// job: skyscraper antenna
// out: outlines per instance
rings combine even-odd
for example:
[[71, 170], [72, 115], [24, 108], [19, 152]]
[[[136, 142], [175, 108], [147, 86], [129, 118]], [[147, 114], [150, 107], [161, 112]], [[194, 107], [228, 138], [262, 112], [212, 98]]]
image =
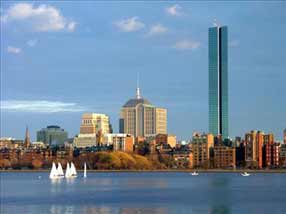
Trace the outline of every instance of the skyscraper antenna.
[[216, 18], [214, 18], [213, 26], [214, 25], [216, 27], [220, 26], [219, 25], [218, 22]]
[[139, 84], [139, 72], [137, 72], [137, 83], [136, 94], [136, 98], [139, 99], [141, 98]]
[[139, 72], [137, 72], [137, 88], [139, 88]]

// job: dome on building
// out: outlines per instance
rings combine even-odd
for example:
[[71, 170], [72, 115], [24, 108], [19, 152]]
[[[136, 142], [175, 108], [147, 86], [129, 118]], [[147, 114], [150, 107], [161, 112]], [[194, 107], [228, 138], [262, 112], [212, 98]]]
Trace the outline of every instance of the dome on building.
[[152, 105], [147, 99], [141, 98], [137, 99], [139, 98], [133, 98], [135, 99], [131, 99], [127, 101], [123, 107], [135, 107], [139, 104]]

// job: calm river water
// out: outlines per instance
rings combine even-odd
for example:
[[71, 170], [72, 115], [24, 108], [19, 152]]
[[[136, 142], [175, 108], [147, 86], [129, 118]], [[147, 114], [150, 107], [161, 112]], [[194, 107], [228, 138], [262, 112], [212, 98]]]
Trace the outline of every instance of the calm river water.
[[253, 174], [249, 177], [243, 177], [238, 173], [202, 173], [198, 176], [192, 176], [188, 173], [163, 172], [151, 173], [88, 173], [88, 177], [85, 179], [80, 176], [73, 180], [69, 180], [63, 179], [57, 182], [52, 182], [48, 177], [48, 172], [15, 173], [9, 172], [1, 172], [1, 213], [17, 213], [38, 214], [51, 213], [55, 214], [66, 213], [70, 214], [77, 213], [110, 214], [125, 214], [140, 213], [163, 214], [174, 213], [179, 214], [208, 213], [212, 214], [219, 213], [227, 214], [228, 213], [252, 213], [256, 214], [271, 213], [286, 213], [286, 174], [265, 174], [261, 173]]

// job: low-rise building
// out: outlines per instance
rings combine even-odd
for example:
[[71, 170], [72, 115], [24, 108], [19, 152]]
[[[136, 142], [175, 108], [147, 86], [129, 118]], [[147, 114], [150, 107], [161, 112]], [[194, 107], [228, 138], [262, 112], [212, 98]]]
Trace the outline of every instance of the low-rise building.
[[30, 145], [30, 147], [34, 148], [32, 149], [41, 148], [46, 148], [47, 146], [44, 142], [38, 141], [34, 141], [36, 142], [32, 142]]
[[280, 148], [279, 149], [279, 165], [282, 167], [286, 168], [286, 144], [281, 144]]
[[84, 148], [88, 147], [97, 146], [97, 138], [96, 134], [79, 134], [79, 135], [74, 137], [73, 142], [73, 146], [77, 148]]
[[174, 148], [175, 147], [177, 142], [176, 137], [175, 135], [163, 134], [157, 134], [155, 137], [156, 144], [166, 144], [170, 145], [171, 148]]
[[273, 164], [273, 155], [274, 135], [272, 134], [265, 134], [263, 137], [263, 167], [271, 167]]
[[222, 145], [215, 145], [214, 148], [214, 167], [217, 168], [235, 168], [236, 164], [236, 152], [235, 148], [230, 147]]
[[63, 129], [59, 126], [53, 125], [49, 126], [46, 127], [48, 128], [44, 128], [37, 132], [37, 141], [39, 141], [43, 142], [48, 145], [52, 146], [56, 145], [59, 146], [63, 146], [65, 142], [68, 138], [68, 133]]
[[74, 141], [73, 146], [77, 148], [82, 148], [98, 146], [111, 146], [112, 144], [114, 151], [118, 151], [133, 152], [134, 138], [133, 136], [127, 134], [119, 133], [109, 133], [103, 135], [99, 137], [99, 134], [80, 134], [74, 138]]
[[120, 133], [113, 133], [111, 134], [105, 134], [104, 137], [104, 141], [103, 141], [105, 145], [113, 145], [113, 151], [120, 151], [129, 152], [133, 152], [134, 141], [134, 137], [131, 135]]
[[193, 136], [191, 145], [191, 149], [193, 153], [193, 167], [195, 168], [199, 167], [205, 168], [209, 168], [210, 166], [210, 156], [212, 148], [213, 150], [214, 144], [214, 136], [211, 134], [206, 134], [200, 135], [199, 133], [195, 133]]
[[188, 151], [175, 151], [173, 154], [174, 161], [175, 161], [177, 166], [179, 167], [188, 168], [192, 169], [193, 167], [193, 156], [192, 152]]
[[274, 143], [272, 147], [272, 166], [276, 168], [279, 167], [279, 155], [280, 147], [280, 143]]
[[263, 157], [262, 159], [263, 153], [263, 143], [264, 137], [263, 139], [264, 133], [260, 131], [258, 131], [253, 130], [250, 132], [245, 134], [245, 156], [246, 166], [249, 168], [262, 168], [263, 164]]
[[24, 142], [22, 141], [24, 140], [19, 140], [9, 137], [2, 137], [4, 138], [0, 138], [0, 149], [5, 148], [10, 149], [14, 149], [18, 148], [23, 147]]

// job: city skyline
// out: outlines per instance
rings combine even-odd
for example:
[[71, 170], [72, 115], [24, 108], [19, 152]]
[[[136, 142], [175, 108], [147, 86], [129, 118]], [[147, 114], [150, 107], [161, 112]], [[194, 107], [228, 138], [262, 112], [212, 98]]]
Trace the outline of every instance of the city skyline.
[[[279, 8], [276, 4], [257, 3], [204, 3], [200, 5], [192, 2], [180, 2], [174, 10], [174, 2], [148, 4], [138, 3], [121, 3], [120, 11], [116, 9], [117, 3], [109, 4], [109, 8], [103, 3], [88, 3], [81, 5], [74, 3], [42, 2], [33, 4], [28, 10], [32, 14], [44, 3], [59, 12], [62, 20], [54, 20], [47, 11], [43, 17], [60, 23], [56, 29], [47, 24], [45, 29], [37, 28], [36, 17], [15, 17], [16, 3], [4, 2], [1, 9], [1, 30], [2, 34], [1, 59], [1, 136], [24, 138], [25, 126], [29, 126], [32, 139], [35, 139], [36, 130], [51, 124], [59, 125], [69, 132], [71, 137], [78, 133], [82, 113], [86, 111], [104, 113], [110, 116], [112, 125], [117, 133], [120, 109], [126, 100], [133, 96], [136, 85], [136, 73], [140, 73], [143, 96], [151, 100], [154, 104], [168, 109], [168, 132], [177, 135], [179, 139], [190, 139], [193, 131], [208, 132], [208, 100], [207, 85], [208, 79], [207, 32], [215, 16], [221, 24], [229, 26], [229, 69], [231, 73], [229, 79], [229, 109], [230, 137], [241, 136], [249, 130], [255, 129], [274, 133], [276, 139], [282, 140], [282, 131], [285, 127], [286, 116], [285, 112], [286, 102], [283, 98], [285, 87], [285, 52], [281, 44], [285, 43], [285, 25], [282, 20], [286, 18], [284, 2]], [[270, 32], [268, 27], [273, 27], [278, 33]], [[275, 10], [274, 14], [265, 13], [270, 9]], [[213, 11], [208, 10], [204, 6], [213, 6]], [[240, 20], [236, 19], [237, 16], [244, 17]]]

